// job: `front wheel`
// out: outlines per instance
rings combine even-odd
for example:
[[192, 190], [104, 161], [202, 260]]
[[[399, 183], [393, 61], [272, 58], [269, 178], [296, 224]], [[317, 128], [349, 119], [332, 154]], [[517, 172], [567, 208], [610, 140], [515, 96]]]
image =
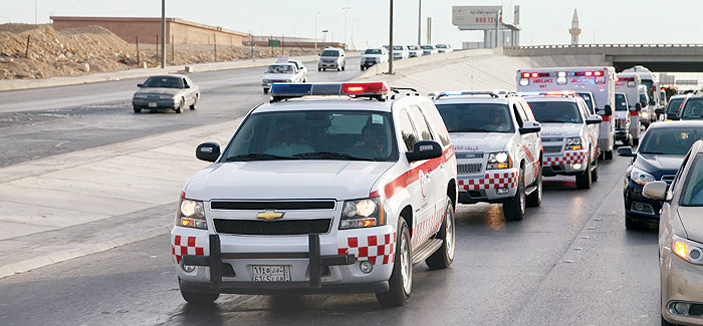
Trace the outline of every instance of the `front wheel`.
[[197, 106], [197, 103], [199, 98], [197, 95], [194, 99], [193, 103], [190, 106], [190, 110], [196, 110]]
[[588, 162], [588, 163], [584, 172], [576, 176], [576, 181], [578, 190], [579, 189], [590, 189], [592, 185], [592, 181], [591, 166], [590, 159], [589, 157]]
[[524, 219], [526, 202], [525, 196], [524, 173], [524, 169], [521, 165], [519, 172], [518, 179], [518, 185], [515, 196], [509, 199], [503, 203], [503, 212], [506, 220], [511, 221], [515, 221]]
[[446, 269], [452, 264], [455, 252], [455, 218], [454, 216], [455, 212], [451, 200], [448, 196], [446, 199], [445, 216], [442, 226], [437, 234], [437, 238], [443, 240], [443, 245], [424, 262], [432, 269]]
[[609, 151], [604, 152], [604, 157], [606, 160], [610, 160], [613, 159], [613, 150], [609, 150]]
[[404, 218], [400, 216], [399, 221], [396, 244], [396, 250], [392, 274], [389, 280], [390, 289], [386, 292], [380, 292], [376, 293], [377, 300], [384, 306], [389, 307], [401, 306], [408, 302], [411, 293], [413, 272], [412, 267], [412, 255], [410, 247], [410, 234], [408, 226]]
[[540, 207], [542, 200], [543, 189], [542, 180], [542, 165], [540, 164], [537, 177], [535, 182], [537, 187], [537, 189], [530, 194], [526, 199], [527, 200], [526, 204], [530, 207]]
[[134, 114], [135, 113], [139, 113], [141, 112], [141, 108], [139, 108], [135, 106], [136, 107], [133, 107]]
[[177, 114], [178, 113], [182, 113], [185, 105], [185, 100], [183, 99], [181, 99], [180, 103], [178, 105], [175, 110]]
[[219, 293], [211, 293], [191, 292], [183, 289], [182, 282], [179, 277], [179, 285], [180, 291], [182, 296], [188, 303], [196, 305], [209, 305], [213, 304], [215, 300], [219, 297]]
[[264, 88], [263, 91], [264, 94], [268, 94], [269, 90], [270, 89]]

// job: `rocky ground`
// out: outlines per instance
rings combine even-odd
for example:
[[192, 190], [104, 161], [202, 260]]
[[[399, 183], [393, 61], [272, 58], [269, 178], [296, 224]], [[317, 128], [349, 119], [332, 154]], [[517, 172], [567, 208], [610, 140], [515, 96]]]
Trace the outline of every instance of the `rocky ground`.
[[[140, 44], [138, 52], [136, 45], [126, 42], [105, 28], [98, 26], [90, 26], [85, 28], [56, 31], [50, 25], [12, 24], [1, 24], [0, 29], [0, 79], [36, 79], [60, 76], [77, 76], [97, 72], [106, 72], [137, 68], [146, 64], [147, 68], [160, 66], [160, 60], [156, 53], [156, 46], [152, 44]], [[181, 65], [221, 61], [231, 61], [243, 59], [273, 57], [282, 53], [293, 56], [314, 54], [311, 49], [293, 48], [278, 48], [233, 46], [218, 46], [216, 51], [214, 45], [166, 45], [166, 60], [168, 65]]]

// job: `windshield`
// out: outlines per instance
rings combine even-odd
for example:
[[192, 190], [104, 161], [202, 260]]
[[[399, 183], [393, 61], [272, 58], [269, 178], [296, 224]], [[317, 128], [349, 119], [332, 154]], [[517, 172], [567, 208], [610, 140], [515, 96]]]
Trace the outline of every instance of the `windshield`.
[[658, 128], [648, 130], [638, 150], [639, 153], [644, 154], [679, 155], [685, 155], [696, 140], [703, 139], [703, 128], [682, 127], [684, 128]]
[[645, 85], [647, 89], [647, 98], [654, 98], [653, 88], [654, 82], [650, 79], [645, 79], [641, 80], [641, 83]]
[[429, 45], [424, 45], [420, 47], [423, 49], [431, 49], [429, 50], [433, 49], [433, 46]]
[[687, 179], [682, 192], [681, 206], [703, 206], [703, 154], [697, 154], [691, 166], [687, 176]]
[[615, 107], [616, 111], [628, 111], [628, 105], [626, 99], [625, 94], [620, 93], [616, 93], [615, 96]]
[[440, 48], [447, 48], [447, 46], [443, 44], [439, 44], [435, 47]]
[[445, 104], [435, 103], [444, 121], [449, 132], [503, 132], [510, 133], [514, 132], [513, 124], [508, 106], [504, 104], [482, 103], [447, 103]]
[[171, 88], [184, 88], [181, 78], [173, 77], [149, 77], [143, 85], [143, 87], [150, 87]]
[[390, 113], [381, 112], [345, 111], [299, 111], [254, 113], [246, 119], [230, 142], [223, 156], [223, 161], [237, 161], [295, 159], [370, 160], [377, 161], [395, 161], [398, 157], [391, 125]]
[[590, 114], [596, 114], [595, 110], [594, 109], [593, 99], [590, 94], [591, 93], [577, 93], [577, 95], [581, 97], [586, 103], [589, 109]]
[[335, 50], [324, 50], [321, 55], [321, 56], [336, 57], [340, 56], [339, 51]]
[[407, 46], [409, 50], [417, 50], [418, 48], [419, 47], [414, 45], [410, 45], [408, 46]]
[[272, 65], [268, 67], [267, 73], [293, 73], [293, 67], [290, 65]]
[[403, 47], [401, 46], [393, 46], [393, 49], [396, 50], [403, 50]]
[[647, 97], [643, 92], [641, 95], [640, 93], [639, 99], [640, 103], [643, 107], [648, 105], [648, 102]]
[[703, 98], [688, 98], [685, 103], [681, 113], [681, 119], [703, 119]]
[[681, 106], [683, 102], [684, 98], [671, 98], [669, 102], [666, 111], [667, 114], [671, 114], [676, 115], [681, 107]]
[[366, 54], [382, 54], [382, 51], [379, 49], [368, 49], [363, 53]]
[[577, 105], [575, 102], [547, 101], [528, 101], [531, 109], [536, 120], [542, 123], [584, 123]]

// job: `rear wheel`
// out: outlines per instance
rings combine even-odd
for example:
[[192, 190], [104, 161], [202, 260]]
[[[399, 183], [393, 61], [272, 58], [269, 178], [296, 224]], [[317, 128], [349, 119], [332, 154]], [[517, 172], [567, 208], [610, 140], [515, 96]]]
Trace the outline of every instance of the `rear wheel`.
[[451, 200], [448, 196], [446, 199], [445, 216], [442, 226], [437, 235], [437, 238], [443, 240], [443, 245], [425, 261], [428, 266], [433, 269], [444, 269], [449, 267], [453, 262], [455, 251], [455, 231], [454, 216], [455, 212]]
[[[526, 201], [527, 199], [526, 205], [530, 207], [540, 207], [542, 200], [543, 189], [542, 180], [542, 164], [540, 163], [537, 177], [535, 183], [537, 189], [527, 196]], [[540, 161], [541, 163], [541, 158]]]
[[511, 221], [515, 221], [524, 219], [525, 212], [526, 200], [525, 196], [524, 175], [524, 169], [521, 165], [519, 172], [518, 179], [518, 185], [515, 196], [509, 199], [503, 203], [503, 212], [506, 220]]
[[410, 245], [410, 234], [408, 226], [402, 215], [399, 220], [396, 245], [396, 249], [393, 269], [391, 277], [389, 280], [390, 289], [386, 292], [380, 292], [376, 293], [377, 300], [384, 306], [388, 307], [401, 306], [407, 303], [411, 293], [413, 272], [412, 269], [412, 259]]
[[188, 303], [196, 305], [211, 305], [219, 297], [219, 293], [211, 293], [191, 292], [183, 289], [182, 282], [179, 277], [179, 285], [180, 291], [182, 296]]

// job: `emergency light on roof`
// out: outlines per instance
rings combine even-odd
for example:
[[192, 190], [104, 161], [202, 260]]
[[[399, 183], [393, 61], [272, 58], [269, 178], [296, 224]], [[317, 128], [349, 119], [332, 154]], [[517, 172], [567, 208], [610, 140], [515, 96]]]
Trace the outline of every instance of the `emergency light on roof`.
[[300, 97], [311, 95], [316, 96], [341, 96], [345, 95], [353, 97], [364, 97], [375, 98], [381, 100], [385, 97], [389, 89], [388, 85], [384, 82], [353, 82], [349, 83], [298, 83], [274, 83], [271, 88], [270, 92], [272, 97], [272, 102], [276, 102], [284, 99]]
[[535, 92], [523, 92], [517, 93], [522, 97], [543, 96], [557, 96], [568, 97], [572, 97], [576, 96], [576, 93], [572, 91], [557, 91], [541, 92], [537, 91]]
[[457, 96], [482, 95], [487, 95], [493, 98], [505, 97], [509, 96], [513, 96], [517, 95], [513, 92], [509, 92], [504, 90], [497, 90], [493, 91], [453, 91], [439, 92], [435, 92], [428, 94], [435, 99], [438, 99], [442, 97]]

